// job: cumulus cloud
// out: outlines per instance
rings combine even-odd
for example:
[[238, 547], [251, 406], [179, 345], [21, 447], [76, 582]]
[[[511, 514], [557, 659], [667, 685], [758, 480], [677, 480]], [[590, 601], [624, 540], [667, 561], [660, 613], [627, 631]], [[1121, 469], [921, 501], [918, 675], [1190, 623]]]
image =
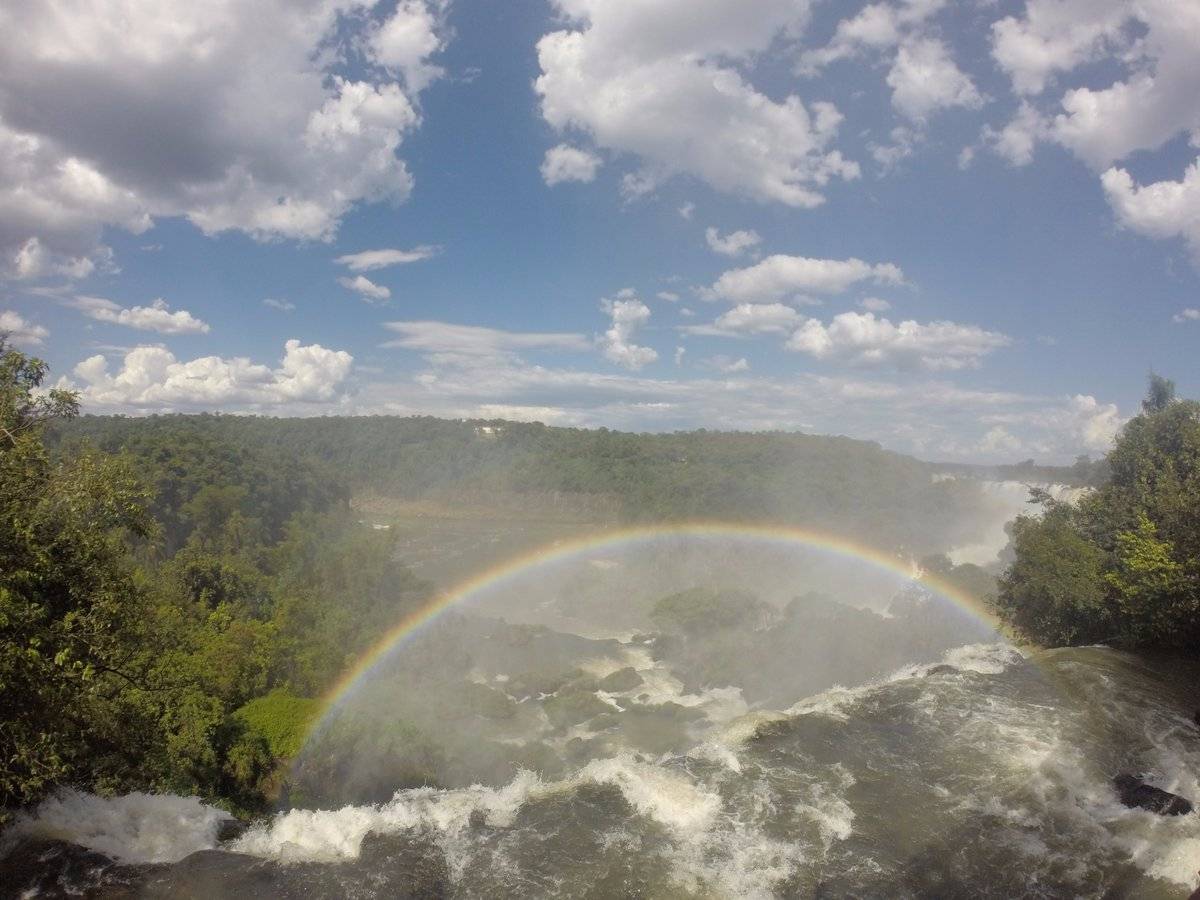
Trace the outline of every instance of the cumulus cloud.
[[658, 299], [671, 303], [676, 303], [680, 300], [680, 296], [678, 293], [670, 291], [661, 291], [656, 294]]
[[392, 15], [380, 23], [372, 23], [367, 43], [372, 60], [393, 73], [402, 75], [409, 91], [419, 92], [444, 73], [441, 68], [430, 63], [429, 59], [444, 48], [444, 42], [439, 33], [441, 26], [435, 13], [423, 0], [400, 0]]
[[353, 357], [345, 351], [333, 351], [316, 344], [304, 345], [294, 339], [286, 341], [282, 360], [276, 368], [254, 363], [244, 357], [224, 358], [212, 355], [182, 362], [164, 347], [140, 347], [127, 351], [115, 373], [104, 356], [96, 355], [82, 361], [73, 369], [73, 380], [63, 380], [62, 386], [81, 389], [84, 406], [97, 411], [137, 412], [167, 410], [222, 409], [232, 411], [263, 411], [299, 408], [309, 404], [327, 403], [338, 398], [353, 366]]
[[379, 285], [373, 282], [365, 276], [360, 274], [352, 278], [348, 277], [339, 277], [337, 282], [347, 289], [359, 294], [361, 298], [367, 302], [381, 302], [390, 298], [392, 292], [385, 286]]
[[291, 312], [296, 309], [296, 305], [288, 300], [275, 298], [264, 298], [261, 303], [267, 307], [282, 312]]
[[[904, 0], [904, 2], [868, 4], [855, 15], [840, 21], [830, 42], [823, 47], [808, 50], [801, 55], [797, 68], [799, 74], [812, 76], [832, 63], [869, 54], [891, 59], [885, 80], [892, 93], [891, 100], [894, 109], [919, 127], [936, 111], [954, 107], [978, 109], [985, 100], [969, 76], [957, 66], [946, 43], [928, 33], [928, 21], [946, 6], [945, 0]], [[873, 145], [872, 154], [886, 171], [913, 152], [920, 136], [909, 129], [893, 130], [891, 145]]]
[[397, 265], [409, 264], [430, 259], [442, 251], [437, 245], [421, 245], [408, 250], [391, 248], [362, 251], [337, 257], [334, 262], [345, 266], [354, 272], [370, 271]]
[[5, 336], [14, 344], [37, 346], [42, 344], [49, 335], [49, 331], [45, 327], [29, 322], [18, 313], [11, 310], [0, 311], [0, 334]]
[[870, 3], [854, 16], [840, 21], [830, 42], [823, 47], [804, 51], [796, 68], [800, 74], [812, 76], [831, 63], [858, 56], [867, 51], [880, 51], [897, 46], [906, 36], [917, 32], [924, 23], [946, 5], [946, 0], [905, 0], [899, 3]]
[[1085, 64], [1107, 61], [1121, 74], [1105, 86], [1080, 85], [1063, 90], [1044, 113], [1044, 126], [1032, 136], [1052, 140], [1066, 147], [1094, 169], [1101, 170], [1139, 150], [1156, 149], [1179, 134], [1200, 130], [1200, 67], [1195, 64], [1196, 47], [1200, 44], [1200, 6], [1169, 0], [1027, 0], [1023, 16], [1003, 18], [992, 27], [993, 57], [1009, 73], [1015, 92], [1028, 99], [1046, 94], [1052, 80], [1063, 80]]
[[884, 299], [876, 297], [867, 297], [859, 302], [859, 306], [868, 311], [877, 313], [889, 311], [892, 307], [891, 303]]
[[761, 243], [761, 238], [755, 230], [737, 230], [722, 236], [715, 227], [708, 227], [705, 232], [706, 243], [712, 251], [721, 255], [732, 257], [740, 256], [746, 251]]
[[900, 268], [892, 263], [870, 264], [856, 258], [838, 260], [782, 255], [772, 255], [751, 266], [724, 272], [711, 287], [704, 290], [703, 295], [706, 299], [720, 299], [736, 302], [764, 303], [778, 301], [799, 293], [838, 294], [863, 281], [879, 284], [904, 284], [904, 276]]
[[142, 330], [174, 335], [187, 334], [207, 334], [210, 330], [210, 325], [185, 310], [171, 311], [165, 300], [161, 298], [154, 300], [150, 306], [137, 306], [125, 308], [110, 300], [94, 296], [78, 295], [68, 303], [95, 320]]
[[717, 336], [745, 336], [763, 334], [783, 334], [792, 332], [805, 318], [793, 308], [781, 303], [745, 303], [737, 305], [721, 315], [710, 325], [684, 326], [680, 330], [686, 333]]
[[[99, 243], [103, 228], [110, 226], [141, 234], [160, 216], [185, 216], [207, 234], [236, 229], [258, 238], [330, 239], [344, 216], [357, 202], [404, 201], [413, 182], [397, 152], [405, 135], [418, 126], [417, 93], [437, 73], [423, 61], [442, 46], [437, 38], [412, 41], [407, 57], [389, 35], [421, 32], [431, 20], [425, 2], [406, 0], [381, 24], [360, 0], [218, 0], [199, 4], [174, 0], [89, 0], [75, 4], [24, 3], [0, 5], [0, 260], [10, 261], [35, 237], [52, 266], [98, 264], [107, 250]], [[362, 49], [384, 69], [369, 68], [363, 80], [346, 79], [334, 70], [346, 56]], [[382, 74], [393, 68], [405, 79], [403, 84]]]
[[1074, 447], [1080, 452], [1103, 454], [1109, 450], [1125, 420], [1115, 404], [1102, 403], [1090, 395], [1074, 395], [1043, 407], [1017, 412], [987, 412], [980, 421], [991, 426], [975, 449], [987, 452], [1003, 449], [1010, 453], [1061, 456], [1065, 447]]
[[1027, 102], [1022, 102], [1017, 111], [1007, 124], [998, 130], [986, 125], [982, 132], [982, 142], [1015, 167], [1029, 164], [1032, 160], [1037, 143], [1048, 134], [1048, 125], [1046, 119], [1034, 106]]
[[611, 318], [611, 325], [602, 338], [600, 344], [604, 357], [614, 363], [631, 370], [638, 370], [658, 359], [658, 354], [654, 349], [636, 344], [633, 339], [636, 333], [651, 318], [650, 308], [636, 297], [619, 295], [619, 299], [603, 299], [600, 306]]
[[1105, 49], [1119, 43], [1121, 27], [1129, 8], [1125, 0], [1032, 0], [1026, 4], [1024, 18], [1007, 17], [992, 24], [993, 56], [1001, 68], [1010, 75], [1015, 92], [1025, 95], [1036, 95], [1042, 93], [1051, 77], [1098, 58]]
[[870, 312], [846, 312], [836, 315], [827, 325], [816, 319], [808, 319], [793, 334], [787, 343], [787, 348], [821, 359], [836, 359], [859, 365], [886, 365], [904, 369], [953, 370], [978, 367], [982, 357], [1011, 343], [1008, 336], [972, 325], [963, 325], [947, 321], [936, 321], [924, 324], [909, 319], [895, 324]]
[[[82, 255], [74, 255], [53, 252], [35, 236], [29, 238], [13, 250], [8, 248], [11, 255], [6, 259], [0, 259], [0, 278], [19, 280], [31, 280], [55, 275], [73, 279], [84, 278], [96, 271], [115, 273], [119, 271], [113, 260], [111, 248], [98, 244]], [[0, 231], [4, 226], [0, 222]]]
[[1191, 250], [1194, 258], [1200, 264], [1200, 158], [1188, 167], [1180, 181], [1163, 180], [1139, 187], [1126, 170], [1114, 166], [1102, 174], [1101, 180], [1106, 196], [1119, 221], [1134, 231], [1156, 238], [1182, 237]]
[[540, 169], [543, 180], [549, 187], [564, 182], [592, 182], [602, 162], [600, 158], [593, 153], [565, 144], [560, 144], [547, 150]]
[[1188, 307], [1182, 310], [1171, 318], [1174, 323], [1182, 323], [1192, 321], [1200, 321], [1200, 309]]
[[821, 188], [834, 178], [854, 179], [860, 168], [831, 147], [843, 117], [829, 102], [805, 103], [795, 94], [774, 100], [751, 85], [735, 63], [765, 51], [780, 35], [798, 33], [807, 17], [808, 0], [762, 0], [748, 16], [742, 0], [668, 0], [652, 3], [613, 3], [606, 0], [555, 0], [554, 5], [571, 27], [544, 35], [537, 46], [541, 74], [535, 82], [544, 118], [553, 128], [586, 133], [596, 145], [636, 157], [641, 168], [623, 178], [623, 190], [630, 196], [645, 194], [672, 175], [689, 174], [722, 191], [807, 209], [823, 203]]
[[922, 122], [938, 110], [955, 107], [976, 109], [983, 105], [983, 98], [970, 78], [957, 67], [944, 43], [932, 38], [920, 38], [901, 45], [885, 81], [892, 90], [892, 105], [913, 122]]

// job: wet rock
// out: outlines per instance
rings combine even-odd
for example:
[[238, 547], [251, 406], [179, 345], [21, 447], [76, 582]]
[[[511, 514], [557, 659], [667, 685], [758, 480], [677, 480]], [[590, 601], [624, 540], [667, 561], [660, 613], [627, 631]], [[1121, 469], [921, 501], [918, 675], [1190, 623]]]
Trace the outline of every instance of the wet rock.
[[1129, 808], [1140, 808], [1164, 816], [1175, 816], [1193, 813], [1193, 805], [1189, 800], [1145, 783], [1140, 777], [1126, 773], [1117, 776], [1113, 782], [1121, 802]]
[[105, 855], [66, 841], [51, 839], [31, 838], [22, 841], [0, 860], [0, 896], [60, 896], [71, 893], [82, 894], [97, 891], [106, 886], [112, 887], [116, 863]]
[[643, 678], [631, 667], [625, 667], [610, 674], [602, 679], [599, 683], [599, 688], [609, 693], [617, 693], [631, 690], [643, 684]]
[[216, 838], [217, 842], [221, 844], [235, 840], [240, 837], [248, 830], [250, 824], [235, 818], [229, 818], [221, 821], [217, 828]]

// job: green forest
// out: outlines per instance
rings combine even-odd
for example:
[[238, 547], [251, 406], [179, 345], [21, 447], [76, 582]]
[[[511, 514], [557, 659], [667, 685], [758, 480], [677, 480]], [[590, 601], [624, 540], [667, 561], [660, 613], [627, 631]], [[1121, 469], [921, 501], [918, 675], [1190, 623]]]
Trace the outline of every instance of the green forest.
[[[855, 535], [895, 552], [929, 553], [946, 547], [974, 502], [969, 479], [935, 480], [932, 465], [848, 438], [708, 432], [644, 436], [501, 422], [456, 422], [429, 418], [277, 419], [207, 415], [133, 418], [80, 416], [75, 394], [46, 388], [47, 366], [0, 341], [0, 808], [7, 816], [65, 783], [101, 793], [147, 790], [199, 795], [249, 816], [279, 799], [284, 762], [297, 752], [325, 691], [396, 620], [435, 590], [401, 564], [392, 533], [362, 526], [350, 505], [353, 493], [368, 487], [414, 498], [484, 491], [604, 496], [628, 522], [705, 517], [807, 524]], [[1075, 484], [1107, 478], [1076, 507], [1035, 496], [1042, 510], [1013, 524], [1013, 563], [1000, 580], [995, 604], [1013, 629], [1029, 640], [1050, 645], [1104, 642], [1195, 653], [1200, 635], [1200, 404], [1176, 399], [1170, 382], [1155, 378], [1142, 414], [1128, 423], [1108, 459], [1048, 472]], [[698, 591], [664, 599], [656, 614], [686, 638], [689, 621], [713, 615], [714, 596]], [[751, 645], [719, 659], [693, 639], [678, 645], [701, 681], [754, 656]], [[976, 593], [987, 592], [992, 579], [974, 567], [960, 567]], [[740, 622], [753, 612], [723, 598], [717, 607]], [[802, 640], [800, 625], [776, 625], [776, 640]], [[802, 622], [797, 606], [783, 622]]]
[[103, 792], [149, 789], [219, 798], [236, 811], [254, 811], [266, 801], [278, 760], [290, 754], [322, 691], [405, 609], [431, 590], [395, 561], [390, 536], [357, 526], [348, 507], [348, 488], [321, 466], [273, 447], [254, 448], [184, 425], [126, 433], [119, 452], [109, 452], [82, 440], [54, 449], [46, 433], [77, 414], [76, 398], [60, 391], [41, 392], [46, 365], [0, 344], [0, 723], [0, 809], [12, 810], [39, 799], [55, 785], [67, 783]]
[[1200, 651], [1200, 402], [1176, 398], [1173, 382], [1153, 375], [1141, 414], [1127, 422], [1106, 460], [1108, 481], [1073, 505], [1059, 503], [1044, 494], [1033, 497], [1041, 507], [1040, 515], [1020, 517], [1012, 526], [1014, 561], [1000, 580], [997, 605], [1006, 620], [1022, 635], [1039, 644], [1052, 646], [1102, 643], [1144, 650], [1170, 650], [1194, 655]]

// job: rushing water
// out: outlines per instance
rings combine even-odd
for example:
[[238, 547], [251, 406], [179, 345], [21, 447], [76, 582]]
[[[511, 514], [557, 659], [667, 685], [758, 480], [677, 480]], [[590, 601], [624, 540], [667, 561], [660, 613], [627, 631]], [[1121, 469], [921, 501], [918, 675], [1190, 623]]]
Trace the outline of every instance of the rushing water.
[[[68, 793], [48, 803], [5, 835], [10, 854], [4, 889], [14, 890], [16, 859], [27, 887], [38, 882], [47, 897], [69, 889], [99, 896], [769, 897], [1090, 897], [1183, 898], [1196, 886], [1200, 857], [1200, 814], [1167, 818], [1121, 806], [1110, 782], [1117, 772], [1140, 772], [1151, 783], [1192, 798], [1200, 798], [1200, 732], [1192, 720], [1197, 674], [1101, 648], [1052, 651], [1027, 657], [1000, 643], [976, 644], [946, 650], [940, 661], [906, 667], [853, 688], [833, 687], [778, 710], [750, 709], [737, 688], [690, 692], [643, 643], [608, 644], [608, 655], [587, 661], [597, 675], [632, 667], [641, 683], [625, 690], [596, 691], [611, 713], [569, 727], [573, 740], [591, 741], [588, 759], [555, 777], [520, 770], [509, 782], [452, 789], [403, 789], [384, 802], [333, 809], [290, 809], [222, 844], [217, 840], [224, 815], [191, 799], [137, 795], [111, 799]], [[638, 708], [686, 708], [688, 747], [655, 754], [624, 736]], [[77, 859], [51, 838], [102, 853]]]

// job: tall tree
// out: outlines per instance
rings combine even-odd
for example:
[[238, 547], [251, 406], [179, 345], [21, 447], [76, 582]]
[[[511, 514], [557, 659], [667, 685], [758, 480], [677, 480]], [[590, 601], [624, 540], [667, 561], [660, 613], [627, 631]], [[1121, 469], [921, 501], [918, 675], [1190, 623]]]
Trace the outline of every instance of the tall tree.
[[153, 741], [154, 721], [148, 720], [140, 698], [155, 689], [149, 678], [152, 644], [144, 640], [150, 620], [143, 593], [130, 562], [125, 537], [151, 533], [145, 497], [130, 470], [115, 458], [84, 452], [68, 460], [53, 460], [42, 442], [46, 423], [77, 414], [76, 395], [62, 390], [41, 391], [47, 364], [13, 349], [0, 335], [0, 781], [0, 808], [34, 800], [51, 785], [86, 773], [92, 784], [112, 777], [115, 772], [133, 770], [137, 744]]

